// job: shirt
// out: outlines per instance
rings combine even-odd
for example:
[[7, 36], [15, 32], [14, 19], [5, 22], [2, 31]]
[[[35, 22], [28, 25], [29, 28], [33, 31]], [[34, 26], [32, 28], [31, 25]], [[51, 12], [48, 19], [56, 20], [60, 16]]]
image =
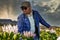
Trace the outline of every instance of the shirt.
[[29, 18], [31, 28], [30, 30], [33, 34], [35, 31], [35, 25], [32, 13], [32, 11], [29, 16], [28, 14], [28, 20]]

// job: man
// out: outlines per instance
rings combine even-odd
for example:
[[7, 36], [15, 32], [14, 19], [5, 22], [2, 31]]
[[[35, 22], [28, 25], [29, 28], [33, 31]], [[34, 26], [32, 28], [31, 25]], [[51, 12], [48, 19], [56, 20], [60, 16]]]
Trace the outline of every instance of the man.
[[37, 11], [33, 10], [32, 10], [30, 2], [26, 1], [22, 3], [21, 8], [23, 12], [22, 14], [18, 16], [18, 32], [19, 32], [25, 36], [28, 37], [33, 36], [34, 38], [34, 40], [39, 40], [39, 32], [40, 34], [39, 27], [39, 23], [40, 23], [47, 27], [48, 28], [50, 28], [50, 25], [45, 22], [45, 20], [43, 20], [43, 19]]

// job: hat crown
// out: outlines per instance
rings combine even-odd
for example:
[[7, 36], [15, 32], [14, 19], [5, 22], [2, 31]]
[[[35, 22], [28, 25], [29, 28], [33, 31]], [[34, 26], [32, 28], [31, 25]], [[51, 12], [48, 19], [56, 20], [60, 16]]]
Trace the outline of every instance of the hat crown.
[[29, 1], [25, 1], [21, 3], [23, 4], [20, 6], [23, 6], [30, 7], [31, 5]]

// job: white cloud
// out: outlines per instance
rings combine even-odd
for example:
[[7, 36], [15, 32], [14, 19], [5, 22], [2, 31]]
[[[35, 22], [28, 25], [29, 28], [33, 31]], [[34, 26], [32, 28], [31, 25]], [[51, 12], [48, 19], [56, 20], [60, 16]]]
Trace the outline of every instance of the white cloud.
[[47, 4], [50, 8], [52, 13], [52, 9], [53, 11], [53, 12], [57, 9], [60, 4], [60, 1], [58, 0], [52, 0], [49, 2], [47, 2]]
[[60, 0], [51, 0], [47, 2], [43, 1], [42, 2], [42, 6], [48, 5], [46, 6], [50, 7], [50, 10], [47, 10], [52, 13], [55, 12], [55, 11], [58, 7], [60, 4]]

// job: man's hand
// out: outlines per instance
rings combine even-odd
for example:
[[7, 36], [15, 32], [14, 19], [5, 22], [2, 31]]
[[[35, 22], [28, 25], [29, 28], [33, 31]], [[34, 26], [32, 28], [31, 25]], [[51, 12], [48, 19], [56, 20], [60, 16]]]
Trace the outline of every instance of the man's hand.
[[51, 28], [53, 27], [49, 27], [49, 30], [53, 29]]
[[55, 27], [51, 27], [50, 25], [49, 30], [54, 29], [55, 29]]
[[35, 35], [35, 34], [29, 31], [30, 32], [25, 31], [23, 32], [25, 37], [34, 37]]
[[55, 33], [54, 27], [50, 27], [49, 29], [51, 33]]

